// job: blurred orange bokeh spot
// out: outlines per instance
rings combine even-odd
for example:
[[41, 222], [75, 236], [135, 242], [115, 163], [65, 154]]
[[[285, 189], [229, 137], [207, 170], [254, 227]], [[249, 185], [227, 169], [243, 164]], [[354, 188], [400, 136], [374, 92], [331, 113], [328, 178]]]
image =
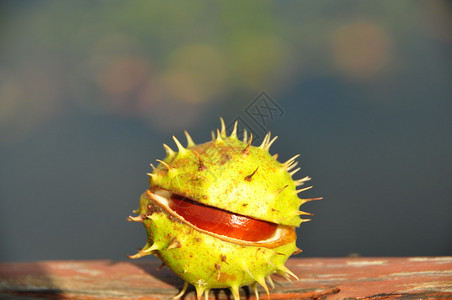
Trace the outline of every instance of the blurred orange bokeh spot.
[[338, 27], [331, 35], [331, 43], [334, 63], [338, 70], [344, 75], [353, 79], [365, 79], [373, 76], [379, 73], [387, 64], [390, 58], [391, 52], [391, 41], [386, 32], [380, 25], [369, 21], [353, 21]]

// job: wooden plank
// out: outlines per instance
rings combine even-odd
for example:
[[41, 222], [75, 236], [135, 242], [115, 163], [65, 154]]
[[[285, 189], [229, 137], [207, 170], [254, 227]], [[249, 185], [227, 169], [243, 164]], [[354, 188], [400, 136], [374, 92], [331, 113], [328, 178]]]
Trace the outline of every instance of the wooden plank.
[[[294, 258], [289, 260], [287, 266], [300, 277], [299, 281], [289, 283], [282, 277], [274, 274], [275, 287], [271, 292], [271, 299], [278, 299], [452, 299], [452, 257], [414, 257], [410, 258]], [[105, 261], [45, 261], [29, 263], [0, 263], [0, 299], [17, 299], [22, 300], [55, 298], [56, 299], [105, 299], [109, 300], [130, 299], [171, 299], [180, 290], [183, 282], [166, 267], [159, 270], [160, 262], [156, 260], [119, 262]], [[210, 299], [231, 299], [226, 290], [217, 290], [210, 293]], [[246, 288], [241, 290], [242, 299], [256, 299]], [[190, 289], [183, 299], [195, 299], [194, 289]]]

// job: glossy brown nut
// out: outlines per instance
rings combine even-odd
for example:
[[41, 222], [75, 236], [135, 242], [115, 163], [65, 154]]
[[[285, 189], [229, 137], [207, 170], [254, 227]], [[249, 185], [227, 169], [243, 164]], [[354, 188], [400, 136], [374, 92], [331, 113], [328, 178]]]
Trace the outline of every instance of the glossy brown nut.
[[178, 195], [172, 195], [169, 207], [188, 222], [201, 229], [217, 234], [245, 241], [256, 242], [269, 239], [273, 236], [278, 226], [272, 223], [254, 219], [219, 209], [203, 205]]

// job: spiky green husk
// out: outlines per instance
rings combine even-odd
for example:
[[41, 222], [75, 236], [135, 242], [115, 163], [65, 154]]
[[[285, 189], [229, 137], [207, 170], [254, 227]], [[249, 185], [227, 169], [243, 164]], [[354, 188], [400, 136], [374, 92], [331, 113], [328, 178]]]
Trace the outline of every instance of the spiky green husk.
[[[240, 286], [251, 285], [258, 283], [266, 288], [265, 278], [276, 272], [289, 277], [290, 271], [283, 265], [288, 257], [297, 250], [294, 241], [279, 247], [271, 249], [263, 247], [237, 245], [200, 232], [170, 216], [163, 211], [153, 213], [143, 222], [150, 238], [142, 250], [142, 254], [153, 254], [157, 256], [173, 271], [186, 281], [195, 286], [198, 296], [213, 288], [230, 288], [235, 296]], [[144, 193], [140, 199], [141, 205], [140, 214], [145, 214], [150, 201]]]
[[[298, 216], [308, 214], [297, 210], [300, 205], [313, 199], [299, 199], [297, 194], [306, 189], [296, 190], [297, 186], [303, 185], [310, 177], [294, 181], [291, 176], [299, 169], [293, 170], [296, 165], [295, 157], [283, 163], [278, 162], [275, 156], [271, 156], [268, 151], [275, 138], [271, 140], [269, 133], [259, 147], [253, 146], [246, 136], [242, 142], [236, 135], [237, 123], [231, 135], [227, 136], [223, 120], [222, 127], [210, 142], [196, 145], [186, 132], [188, 147], [183, 147], [178, 140], [173, 137], [178, 148], [177, 152], [164, 144], [167, 155], [153, 171], [150, 175], [150, 191], [166, 190], [204, 204], [253, 218], [291, 227], [298, 227], [304, 220]], [[256, 290], [257, 283], [261, 284], [267, 292], [266, 279], [271, 281], [270, 275], [277, 272], [287, 277], [292, 274], [284, 265], [289, 256], [298, 250], [293, 240], [275, 246], [245, 245], [226, 239], [222, 239], [201, 231], [172, 215], [154, 203], [145, 192], [140, 199], [139, 217], [130, 217], [130, 220], [143, 222], [148, 234], [148, 239], [144, 248], [132, 258], [153, 254], [160, 258], [167, 266], [182, 278], [196, 287], [198, 298], [204, 293], [213, 288], [230, 288], [235, 299], [239, 298], [239, 286], [250, 285]], [[178, 296], [183, 294], [187, 285]]]
[[150, 183], [152, 187], [158, 187], [187, 197], [195, 201], [211, 206], [227, 210], [231, 212], [282, 225], [297, 226], [302, 222], [298, 209], [301, 203], [297, 195], [296, 185], [288, 171], [289, 165], [280, 163], [268, 153], [265, 141], [260, 147], [249, 146], [234, 135], [228, 136], [220, 134], [214, 141], [185, 148], [176, 140], [179, 149], [178, 153], [167, 149], [167, 155], [151, 175]]

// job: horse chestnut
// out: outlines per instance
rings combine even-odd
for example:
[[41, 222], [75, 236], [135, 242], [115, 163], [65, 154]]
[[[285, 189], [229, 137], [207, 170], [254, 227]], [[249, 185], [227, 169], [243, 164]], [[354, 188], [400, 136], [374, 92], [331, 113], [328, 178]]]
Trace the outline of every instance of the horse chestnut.
[[209, 290], [215, 288], [229, 288], [235, 300], [239, 299], [239, 287], [249, 285], [253, 287], [258, 298], [257, 287], [258, 282], [269, 293], [266, 281], [273, 285], [271, 275], [277, 272], [287, 278], [291, 277], [297, 278], [284, 264], [289, 256], [300, 251], [295, 244], [296, 237], [295, 228], [308, 219], [301, 219], [299, 215], [311, 215], [298, 210], [299, 206], [306, 202], [321, 198], [300, 199], [296, 194], [309, 188], [295, 190], [311, 178], [307, 177], [294, 181], [292, 177], [299, 169], [294, 169], [298, 155], [283, 163], [277, 161], [277, 155], [271, 156], [268, 151], [275, 138], [271, 139], [269, 132], [260, 146], [251, 146], [252, 135], [249, 139], [245, 130], [243, 141], [237, 138], [237, 121], [231, 134], [227, 135], [223, 119], [221, 119], [221, 129], [214, 134], [211, 141], [201, 144], [195, 144], [189, 134], [185, 132], [188, 144], [186, 148], [173, 136], [178, 149], [177, 153], [164, 144], [167, 155], [150, 174], [150, 188], [141, 196], [139, 208], [136, 212], [139, 216], [129, 217], [130, 221], [143, 222], [148, 235], [147, 243], [138, 253], [129, 257], [136, 258], [153, 254], [185, 281], [184, 287], [177, 297], [183, 296], [189, 283], [195, 286], [199, 300], [203, 293], [207, 299]]

